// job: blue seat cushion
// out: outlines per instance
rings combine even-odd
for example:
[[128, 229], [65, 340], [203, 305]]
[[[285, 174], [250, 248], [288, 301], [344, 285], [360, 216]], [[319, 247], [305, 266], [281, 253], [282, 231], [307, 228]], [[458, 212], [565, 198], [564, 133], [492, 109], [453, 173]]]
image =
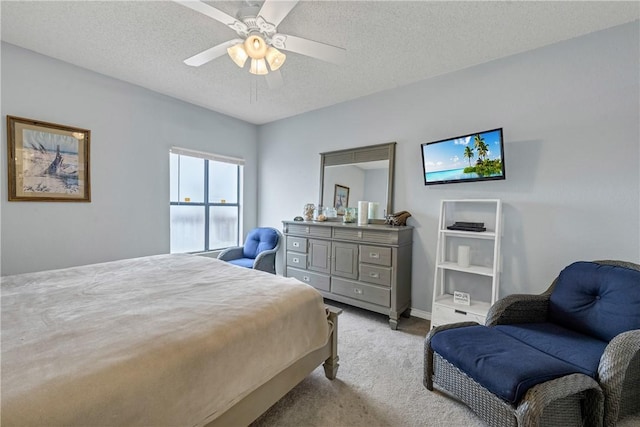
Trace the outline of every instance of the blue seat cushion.
[[535, 323], [511, 325], [499, 325], [494, 328], [526, 344], [573, 365], [579, 371], [596, 379], [600, 359], [608, 343], [593, 337], [585, 335], [549, 322]]
[[279, 234], [275, 229], [268, 227], [260, 227], [252, 230], [248, 234], [243, 247], [243, 256], [246, 258], [256, 258], [260, 252], [273, 249], [277, 246], [279, 239]]
[[251, 258], [236, 258], [238, 259], [229, 260], [228, 262], [235, 265], [248, 268], [253, 268], [253, 265], [255, 260]]
[[550, 298], [549, 311], [549, 321], [608, 342], [622, 332], [640, 328], [640, 272], [629, 268], [581, 261], [567, 266], [559, 275]]
[[535, 385], [570, 374], [579, 372], [575, 366], [527, 345], [517, 339], [502, 332], [495, 328], [477, 325], [440, 331], [431, 338], [432, 349], [450, 363], [495, 395], [511, 404], [517, 404], [527, 390]]

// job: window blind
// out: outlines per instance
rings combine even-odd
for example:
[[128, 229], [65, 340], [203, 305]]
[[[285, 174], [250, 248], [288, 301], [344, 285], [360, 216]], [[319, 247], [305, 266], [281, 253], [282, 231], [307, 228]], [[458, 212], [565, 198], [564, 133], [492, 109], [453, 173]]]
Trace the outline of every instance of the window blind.
[[177, 147], [171, 147], [170, 152], [174, 154], [183, 155], [205, 159], [232, 164], [240, 166], [244, 166], [245, 160], [241, 158], [238, 158], [203, 152], [196, 150], [188, 149]]

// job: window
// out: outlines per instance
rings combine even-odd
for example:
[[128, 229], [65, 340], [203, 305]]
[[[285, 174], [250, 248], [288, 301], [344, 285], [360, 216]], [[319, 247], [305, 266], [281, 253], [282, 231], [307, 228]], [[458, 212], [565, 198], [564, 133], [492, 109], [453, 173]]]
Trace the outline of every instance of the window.
[[204, 153], [173, 147], [170, 153], [170, 253], [176, 253], [209, 251], [239, 245], [241, 217], [242, 184], [243, 160]]

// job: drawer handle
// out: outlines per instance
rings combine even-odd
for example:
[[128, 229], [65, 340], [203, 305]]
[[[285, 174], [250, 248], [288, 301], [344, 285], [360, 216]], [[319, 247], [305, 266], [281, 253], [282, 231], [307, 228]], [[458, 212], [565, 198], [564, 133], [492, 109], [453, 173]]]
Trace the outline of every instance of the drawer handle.
[[369, 255], [369, 257], [375, 259], [379, 259], [380, 257], [379, 253], [370, 252]]
[[310, 282], [310, 277], [308, 276], [303, 276], [303, 281], [308, 282]]
[[298, 263], [300, 262], [299, 259], [300, 258], [294, 257], [292, 260], [293, 263]]
[[467, 315], [467, 312], [459, 310], [456, 309], [455, 312], [456, 313], [464, 315]]
[[371, 278], [378, 278], [380, 277], [379, 273], [375, 272], [370, 272], [369, 275]]
[[305, 232], [308, 233], [310, 232], [310, 228], [309, 227], [305, 227]]
[[360, 295], [364, 294], [363, 293], [363, 290], [358, 288], [354, 288], [354, 293]]
[[300, 247], [300, 243], [298, 242], [294, 242], [293, 241], [292, 246], [297, 248]]

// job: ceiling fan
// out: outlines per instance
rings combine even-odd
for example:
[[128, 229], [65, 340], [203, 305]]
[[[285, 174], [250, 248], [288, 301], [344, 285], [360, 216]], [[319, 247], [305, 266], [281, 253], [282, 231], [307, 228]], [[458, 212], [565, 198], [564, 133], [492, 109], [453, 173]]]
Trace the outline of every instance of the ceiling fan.
[[269, 87], [274, 88], [283, 84], [279, 69], [286, 60], [286, 55], [279, 50], [293, 52], [337, 64], [341, 63], [346, 58], [346, 49], [295, 36], [278, 33], [276, 28], [297, 4], [298, 0], [289, 1], [275, 0], [265, 0], [261, 7], [254, 4], [249, 4], [238, 11], [236, 18], [220, 10], [201, 1], [195, 1], [173, 0], [177, 3], [203, 14], [224, 24], [235, 31], [239, 37], [219, 44], [184, 60], [185, 64], [196, 67], [202, 65], [227, 53], [231, 58], [242, 69], [249, 58], [251, 58], [249, 72], [256, 75], [265, 75]]

